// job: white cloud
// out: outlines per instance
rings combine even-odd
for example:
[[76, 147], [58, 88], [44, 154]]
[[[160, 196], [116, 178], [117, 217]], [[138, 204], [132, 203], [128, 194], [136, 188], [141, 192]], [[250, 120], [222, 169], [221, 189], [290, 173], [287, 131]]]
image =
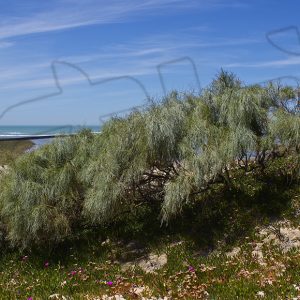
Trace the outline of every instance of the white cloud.
[[0, 38], [5, 38], [36, 33], [55, 31], [84, 26], [95, 24], [104, 24], [117, 22], [121, 22], [133, 14], [148, 10], [154, 9], [158, 7], [176, 6], [178, 4], [182, 5], [183, 0], [153, 0], [139, 1], [135, 0], [131, 1], [119, 1], [121, 0], [103, 1], [90, 0], [88, 1], [61, 1], [55, 5], [48, 11], [40, 11], [27, 17], [17, 17], [11, 18], [7, 17], [1, 22], [0, 33]]
[[132, 16], [139, 17], [143, 12], [159, 14], [176, 10], [194, 8], [203, 9], [223, 7], [240, 7], [239, 1], [209, 0], [187, 0], [132, 0], [128, 1], [116, 0], [87, 0], [83, 1], [75, 0], [61, 0], [52, 2], [55, 4], [51, 7], [32, 14], [25, 17], [15, 17], [3, 16], [0, 25], [0, 39], [36, 33], [49, 32], [62, 30], [96, 24], [104, 24], [131, 21]]
[[234, 63], [225, 65], [225, 67], [234, 68], [254, 68], [273, 67], [292, 66], [300, 65], [300, 57], [289, 57], [291, 58], [280, 60], [264, 61], [260, 62], [246, 63]]
[[[162, 63], [185, 56], [197, 57], [197, 63], [212, 65], [216, 64], [216, 59], [211, 60], [206, 56], [201, 59], [195, 54], [199, 49], [206, 48], [214, 48], [232, 46], [243, 44], [258, 43], [256, 39], [232, 38], [223, 39], [214, 38], [211, 42], [197, 40], [198, 35], [173, 35], [161, 34], [159, 35], [149, 36], [129, 41], [125, 43], [113, 44], [107, 45], [97, 52], [68, 56], [45, 58], [41, 61], [37, 61], [34, 63], [10, 66], [8, 70], [4, 68], [2, 73], [0, 67], [0, 76], [1, 90], [21, 88], [29, 89], [34, 88], [51, 87], [55, 86], [51, 70], [51, 63], [53, 60], [64, 61], [79, 67], [90, 75], [92, 80], [96, 80], [127, 75], [134, 76], [153, 75], [158, 76], [156, 66]], [[74, 76], [72, 75], [68, 78], [60, 78], [63, 86], [80, 84], [83, 79], [81, 76]]]
[[0, 42], [0, 49], [3, 48], [7, 48], [11, 47], [16, 43], [11, 42], [7, 42], [3, 41], [4, 42]]

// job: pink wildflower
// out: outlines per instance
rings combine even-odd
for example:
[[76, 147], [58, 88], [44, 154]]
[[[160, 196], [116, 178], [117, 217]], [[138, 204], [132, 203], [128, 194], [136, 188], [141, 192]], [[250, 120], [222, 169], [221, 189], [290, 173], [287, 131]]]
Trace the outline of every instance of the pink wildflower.
[[188, 272], [195, 272], [195, 271], [194, 267], [190, 266], [189, 266], [188, 270], [190, 271]]
[[105, 283], [109, 286], [112, 286], [113, 284], [113, 282], [109, 281]]
[[49, 262], [47, 260], [44, 264], [44, 267], [47, 268], [49, 267]]

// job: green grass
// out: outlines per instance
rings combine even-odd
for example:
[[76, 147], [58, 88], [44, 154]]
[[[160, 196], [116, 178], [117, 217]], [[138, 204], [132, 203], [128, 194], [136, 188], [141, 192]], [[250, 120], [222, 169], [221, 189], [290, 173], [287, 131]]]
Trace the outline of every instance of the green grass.
[[[252, 256], [252, 252], [260, 239], [256, 233], [255, 227], [269, 224], [272, 220], [289, 219], [295, 226], [299, 226], [300, 191], [298, 184], [288, 184], [281, 178], [272, 175], [278, 168], [273, 171], [268, 169], [263, 176], [234, 176], [232, 190], [227, 190], [223, 184], [214, 187], [207, 195], [201, 197], [191, 206], [185, 207], [181, 216], [170, 222], [168, 227], [161, 227], [158, 218], [160, 206], [141, 206], [130, 215], [121, 217], [108, 226], [95, 229], [84, 230], [71, 240], [65, 242], [50, 250], [45, 251], [35, 249], [20, 251], [11, 248], [6, 244], [1, 248], [0, 263], [0, 299], [49, 299], [50, 295], [59, 294], [59, 299], [101, 299], [101, 295], [112, 295], [121, 294], [127, 299], [142, 299], [133, 292], [135, 287], [144, 287], [143, 297], [164, 296], [170, 299], [259, 299], [262, 294], [264, 299], [291, 299], [300, 296], [300, 250], [293, 250], [283, 255], [274, 245], [266, 245], [263, 249], [265, 259], [263, 265], [257, 258]], [[146, 273], [138, 268], [122, 271], [122, 263], [128, 255], [126, 244], [132, 240], [142, 245], [146, 253], [167, 253], [168, 263], [155, 273]], [[224, 254], [238, 245], [241, 249], [237, 256], [230, 258]], [[8, 149], [16, 149], [10, 144], [1, 147]], [[17, 146], [19, 150], [27, 144]], [[111, 242], [103, 243], [108, 237]], [[106, 282], [113, 282], [111, 287]]]
[[[27, 260], [16, 254], [8, 255], [1, 260], [0, 279], [0, 299], [26, 299], [30, 297], [34, 299], [48, 299], [50, 295], [59, 294], [72, 299], [94, 299], [105, 294], [110, 295], [121, 294], [128, 299], [136, 299], [132, 290], [136, 286], [146, 287], [144, 296], [169, 296], [175, 299], [259, 299], [258, 292], [264, 292], [264, 299], [291, 299], [299, 295], [298, 286], [300, 279], [300, 255], [299, 251], [293, 251], [283, 256], [276, 248], [271, 246], [265, 249], [266, 259], [266, 264], [262, 265], [250, 254], [254, 246], [246, 239], [241, 245], [241, 253], [232, 259], [222, 255], [212, 254], [207, 257], [196, 255], [195, 248], [192, 242], [187, 241], [183, 244], [170, 247], [160, 247], [160, 251], [166, 252], [168, 256], [168, 264], [154, 274], [147, 274], [138, 269], [122, 272], [119, 265], [114, 263], [113, 257], [116, 250], [123, 251], [114, 244], [103, 246], [97, 242], [78, 253], [75, 249], [70, 249], [68, 257], [62, 260], [50, 259], [46, 256], [42, 257], [29, 254]], [[111, 281], [114, 285], [108, 286], [106, 281]], [[49, 262], [49, 266], [45, 267], [45, 261]]]
[[[291, 299], [300, 295], [300, 250], [294, 250], [283, 255], [274, 245], [266, 245], [263, 249], [265, 259], [263, 265], [251, 254], [260, 238], [256, 233], [255, 226], [269, 223], [272, 215], [279, 219], [283, 218], [291, 220], [295, 226], [299, 226], [299, 220], [294, 215], [295, 203], [299, 202], [299, 187], [295, 185], [280, 191], [280, 197], [272, 200], [278, 203], [278, 208], [269, 210], [263, 205], [259, 205], [259, 198], [255, 201], [246, 198], [236, 197], [231, 194], [221, 193], [222, 187], [211, 193], [207, 200], [211, 200], [210, 207], [203, 211], [200, 205], [185, 211], [181, 219], [179, 218], [167, 228], [149, 225], [154, 221], [156, 214], [151, 215], [146, 209], [136, 214], [135, 220], [121, 220], [97, 232], [93, 230], [83, 232], [77, 239], [67, 242], [48, 252], [38, 252], [34, 249], [27, 252], [19, 252], [6, 249], [0, 259], [0, 299], [49, 299], [49, 295], [58, 294], [69, 299], [98, 299], [103, 295], [112, 295], [121, 294], [127, 299], [142, 299], [133, 292], [134, 287], [145, 287], [143, 297], [165, 296], [169, 299], [260, 299], [259, 292], [264, 294], [263, 299]], [[140, 243], [147, 253], [166, 253], [169, 261], [163, 268], [152, 274], [146, 273], [139, 268], [122, 271], [121, 262], [128, 256], [124, 254], [128, 251], [126, 244], [133, 240]], [[238, 245], [242, 249], [236, 257], [227, 257], [225, 253]], [[102, 243], [108, 236], [110, 243]], [[106, 285], [110, 280], [114, 285]], [[261, 191], [266, 195], [268, 190]], [[232, 201], [227, 201], [230, 195]], [[50, 266], [44, 266], [47, 261]], [[275, 196], [270, 192], [270, 197]]]
[[34, 145], [33, 142], [29, 141], [0, 141], [0, 165], [5, 165], [9, 164], [14, 160], [21, 154], [23, 153]]

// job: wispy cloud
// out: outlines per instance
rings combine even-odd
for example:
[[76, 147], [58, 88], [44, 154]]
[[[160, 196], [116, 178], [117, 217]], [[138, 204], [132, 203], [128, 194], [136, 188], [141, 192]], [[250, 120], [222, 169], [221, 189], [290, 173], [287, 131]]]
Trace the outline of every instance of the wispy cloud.
[[96, 24], [103, 24], [130, 21], [133, 16], [139, 17], [140, 13], [145, 12], [159, 14], [166, 11], [171, 12], [177, 9], [182, 9], [195, 8], [202, 9], [231, 6], [232, 7], [240, 7], [237, 1], [211, 0], [208, 1], [200, 0], [144, 0], [145, 1], [135, 0], [128, 1], [116, 0], [107, 1], [103, 0], [88, 0], [84, 1], [74, 0], [62, 0], [58, 1], [53, 1], [55, 5], [31, 14], [25, 17], [15, 17], [5, 16], [0, 23], [0, 39], [8, 38], [12, 37], [37, 33], [56, 31]]
[[[157, 35], [146, 36], [140, 39], [136, 39], [122, 43], [108, 45], [101, 47], [101, 51], [83, 54], [63, 56], [51, 58], [46, 58], [42, 61], [28, 64], [11, 66], [7, 72], [3, 68], [2, 76], [0, 68], [0, 75], [1, 89], [3, 90], [20, 88], [24, 89], [54, 87], [54, 81], [52, 77], [51, 66], [51, 60], [55, 60], [67, 62], [79, 67], [90, 74], [92, 80], [98, 80], [121, 76], [138, 76], [151, 75], [158, 76], [156, 66], [162, 63], [185, 56], [196, 57], [198, 63], [209, 65], [216, 65], [216, 58], [205, 56], [201, 58], [197, 57], [199, 50], [204, 49], [212, 49], [222, 47], [233, 47], [237, 45], [251, 44], [260, 42], [259, 40], [248, 38], [212, 38], [200, 40], [197, 34], [191, 35], [185, 35], [161, 34]], [[76, 85], [81, 83], [83, 79], [80, 75], [74, 76], [72, 75], [67, 78], [60, 78], [62, 86]]]
[[291, 57], [286, 59], [280, 60], [264, 61], [260, 62], [242, 63], [234, 63], [225, 65], [225, 67], [232, 68], [257, 68], [270, 67], [274, 67], [293, 66], [300, 65], [300, 57]]
[[0, 49], [3, 48], [7, 48], [11, 47], [16, 43], [10, 42], [2, 41], [4, 42], [0, 42]]

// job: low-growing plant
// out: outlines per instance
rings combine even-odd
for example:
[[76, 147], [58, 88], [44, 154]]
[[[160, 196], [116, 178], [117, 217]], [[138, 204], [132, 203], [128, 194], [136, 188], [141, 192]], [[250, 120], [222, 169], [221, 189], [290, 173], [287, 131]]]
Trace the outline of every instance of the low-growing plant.
[[274, 176], [288, 176], [289, 183], [299, 179], [300, 123], [299, 110], [293, 98], [289, 100], [293, 92], [291, 88], [272, 84], [265, 86], [245, 86], [232, 74], [222, 71], [219, 75], [201, 95], [192, 95], [173, 93], [158, 103], [151, 103], [146, 109], [133, 111], [128, 117], [112, 119], [103, 126], [101, 134], [95, 136], [87, 132], [63, 140], [59, 140], [36, 151], [25, 155], [18, 160], [3, 180], [0, 198], [1, 214], [5, 223], [9, 239], [15, 244], [24, 246], [54, 244], [69, 237], [82, 228], [92, 226], [101, 226], [113, 223], [122, 216], [133, 213], [139, 206], [145, 206], [155, 211], [160, 206], [160, 221], [167, 223], [182, 211], [187, 204], [191, 205], [201, 199], [200, 195], [221, 184], [229, 192], [234, 191], [234, 175], [244, 179], [249, 175], [268, 177], [270, 163], [278, 159], [290, 157], [293, 165], [289, 170], [289, 164]]
[[9, 239], [12, 243], [26, 247], [38, 244], [51, 245], [63, 240], [71, 234], [75, 228], [81, 228], [83, 220], [81, 212], [84, 198], [85, 187], [79, 176], [80, 172], [88, 156], [90, 140], [94, 137], [89, 133], [81, 133], [80, 135], [70, 137], [64, 140], [60, 139], [35, 151], [23, 155], [12, 165], [8, 174], [1, 179], [1, 200], [0, 205], [2, 218], [4, 222]]
[[15, 159], [23, 153], [31, 148], [34, 144], [30, 141], [25, 140], [23, 141], [0, 141], [0, 166], [7, 165], [11, 164]]

